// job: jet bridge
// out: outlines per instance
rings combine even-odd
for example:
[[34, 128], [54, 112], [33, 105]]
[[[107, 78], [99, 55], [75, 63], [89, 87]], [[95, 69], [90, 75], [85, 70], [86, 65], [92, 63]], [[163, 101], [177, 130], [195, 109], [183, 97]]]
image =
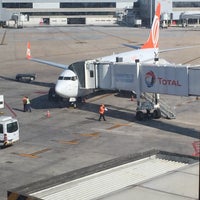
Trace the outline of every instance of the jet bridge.
[[[168, 105], [163, 101], [159, 100], [159, 94], [164, 94], [180, 96], [200, 96], [200, 66], [192, 66], [164, 64], [142, 64], [138, 62], [134, 63], [126, 63], [118, 62], [114, 63], [104, 62], [98, 62], [94, 60], [85, 61], [84, 67], [85, 81], [85, 85], [84, 83], [86, 89], [95, 89], [118, 90], [133, 91], [137, 94], [137, 98], [138, 104], [136, 116], [139, 120], [143, 120], [144, 110], [149, 114], [152, 109], [154, 112], [150, 114], [155, 118], [160, 118], [161, 115], [167, 118], [175, 118], [175, 115]], [[147, 100], [142, 102], [140, 98], [142, 95], [144, 100]], [[153, 98], [152, 97], [149, 93], [155, 94]]]
[[102, 62], [100, 63], [94, 60], [90, 60], [85, 62], [85, 67], [84, 71], [85, 75], [85, 83], [84, 85], [86, 89], [104, 89], [115, 90], [113, 89], [121, 90], [134, 91], [138, 90], [138, 92], [156, 93], [173, 95], [182, 96], [200, 96], [200, 66], [191, 66], [170, 64], [166, 65], [156, 64], [127, 63], [117, 62], [116, 63]]

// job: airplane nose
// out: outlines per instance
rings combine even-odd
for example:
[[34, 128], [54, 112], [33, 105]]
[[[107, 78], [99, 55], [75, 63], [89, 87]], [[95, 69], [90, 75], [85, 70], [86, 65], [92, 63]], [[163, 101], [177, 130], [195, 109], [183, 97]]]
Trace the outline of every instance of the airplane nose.
[[78, 95], [78, 89], [75, 83], [73, 83], [73, 84], [67, 81], [64, 81], [60, 80], [62, 81], [57, 81], [55, 88], [55, 92], [60, 96], [64, 98], [68, 98], [75, 97]]
[[67, 89], [64, 84], [60, 83], [60, 82], [59, 80], [56, 84], [55, 88], [55, 92], [60, 96], [64, 98], [68, 98], [68, 96], [66, 94], [65, 90]]

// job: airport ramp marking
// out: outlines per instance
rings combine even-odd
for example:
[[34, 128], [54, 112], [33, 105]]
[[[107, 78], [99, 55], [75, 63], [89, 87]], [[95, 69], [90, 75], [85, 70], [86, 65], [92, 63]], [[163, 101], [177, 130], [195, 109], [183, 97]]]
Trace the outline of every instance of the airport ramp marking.
[[48, 151], [52, 149], [48, 148], [45, 148], [47, 149], [43, 149], [39, 151], [38, 151], [28, 154], [20, 153], [22, 154], [16, 154], [23, 157], [35, 158], [39, 158], [38, 154], [40, 154]]
[[128, 124], [117, 124], [112, 126], [108, 128], [107, 129], [107, 130], [111, 130], [117, 128], [124, 126], [131, 126]]
[[99, 132], [95, 132], [93, 133], [84, 133], [80, 134], [81, 136], [90, 137], [99, 137]]
[[79, 140], [75, 139], [75, 140], [66, 141], [64, 140], [60, 140], [59, 143], [64, 144], [71, 144], [76, 145], [74, 144], [79, 144]]
[[25, 154], [21, 153], [23, 154], [16, 154], [23, 157], [35, 158], [39, 158], [40, 157], [30, 154]]

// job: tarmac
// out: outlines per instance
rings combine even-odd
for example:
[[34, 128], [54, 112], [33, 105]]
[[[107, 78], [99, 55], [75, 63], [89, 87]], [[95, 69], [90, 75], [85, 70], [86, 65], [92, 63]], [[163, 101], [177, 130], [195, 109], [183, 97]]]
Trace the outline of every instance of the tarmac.
[[[200, 100], [196, 97], [184, 97], [161, 95], [161, 98], [173, 108], [176, 114], [176, 119], [170, 120], [162, 118], [158, 120], [147, 120], [140, 122], [135, 119], [136, 101], [127, 95], [116, 92], [102, 92], [93, 97], [88, 99], [76, 109], [66, 107], [64, 103], [49, 102], [47, 94], [50, 86], [55, 83], [58, 76], [62, 71], [56, 68], [28, 61], [25, 57], [27, 41], [31, 41], [31, 51], [33, 57], [44, 59], [64, 64], [68, 64], [78, 61], [130, 50], [129, 45], [139, 46], [147, 39], [149, 30], [144, 28], [120, 27], [70, 26], [68, 27], [47, 27], [16, 29], [0, 29], [0, 40], [6, 30], [5, 40], [0, 47], [0, 94], [3, 94], [7, 106], [1, 110], [4, 114], [16, 116], [20, 124], [20, 141], [12, 146], [0, 150], [0, 199], [7, 200], [7, 191], [11, 189], [65, 173], [131, 154], [143, 152], [155, 149], [192, 156], [194, 150], [192, 143], [200, 139]], [[159, 55], [160, 58], [164, 58], [173, 63], [192, 65], [200, 65], [200, 40], [199, 36], [200, 28], [177, 28], [160, 29], [160, 49], [169, 49], [184, 46], [193, 46], [193, 48], [167, 52]], [[37, 77], [35, 81], [28, 83], [14, 81], [17, 73], [36, 73]], [[98, 108], [102, 102], [109, 108], [106, 114], [107, 121], [98, 122]], [[22, 98], [25, 94], [30, 98], [32, 106], [32, 112], [23, 112]], [[50, 115], [46, 116], [48, 111]]]

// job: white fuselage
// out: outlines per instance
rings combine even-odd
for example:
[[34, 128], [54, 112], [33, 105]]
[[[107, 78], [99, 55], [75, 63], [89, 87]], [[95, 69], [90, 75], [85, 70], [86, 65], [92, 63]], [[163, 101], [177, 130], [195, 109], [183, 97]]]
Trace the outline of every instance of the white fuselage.
[[[60, 96], [64, 98], [76, 98], [84, 95], [88, 93], [89, 92], [85, 89], [81, 89], [79, 86], [79, 81], [77, 75], [71, 70], [69, 69], [65, 69], [60, 75], [57, 81], [55, 89], [56, 93]], [[151, 48], [147, 49], [140, 49], [122, 53], [112, 55], [99, 58], [95, 59], [99, 62], [116, 62], [116, 58], [118, 57], [122, 58], [123, 62], [128, 63], [134, 63], [136, 59], [139, 59], [141, 63], [142, 62], [149, 62], [149, 61], [153, 62], [156, 54], [157, 54], [158, 50], [159, 49], [154, 49]]]
[[112, 62], [116, 62], [116, 58], [122, 58], [122, 62], [127, 63], [131, 63], [135, 62], [136, 59], [138, 59], [141, 61], [139, 62], [144, 62], [153, 61], [155, 57], [158, 53], [158, 49], [155, 49], [150, 48], [146, 49], [142, 49], [134, 50], [126, 52], [115, 54], [108, 56], [107, 56], [100, 58], [96, 59], [99, 61]]

